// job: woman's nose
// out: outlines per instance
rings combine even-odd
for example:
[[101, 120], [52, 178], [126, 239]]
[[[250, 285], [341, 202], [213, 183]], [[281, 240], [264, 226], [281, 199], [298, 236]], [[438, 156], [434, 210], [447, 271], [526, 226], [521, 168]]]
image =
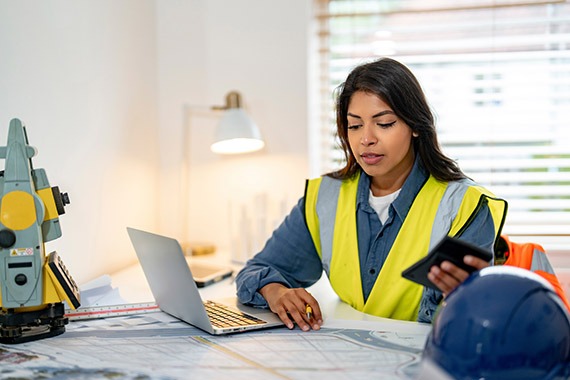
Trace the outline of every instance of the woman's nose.
[[377, 141], [377, 139], [372, 130], [373, 129], [367, 126], [363, 126], [363, 133], [361, 137], [361, 144], [365, 146], [369, 146], [375, 144]]

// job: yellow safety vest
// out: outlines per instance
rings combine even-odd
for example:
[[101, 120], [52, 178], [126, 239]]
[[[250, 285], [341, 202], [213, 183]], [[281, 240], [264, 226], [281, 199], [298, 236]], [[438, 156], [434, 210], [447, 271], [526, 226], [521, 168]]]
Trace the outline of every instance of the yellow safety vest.
[[487, 203], [494, 221], [495, 231], [495, 241], [499, 236], [506, 216], [507, 204], [504, 200], [496, 198], [490, 192], [468, 180], [441, 182], [430, 176], [417, 195], [399, 232], [366, 302], [363, 295], [359, 261], [356, 209], [357, 190], [360, 174], [353, 179], [341, 181], [327, 176], [307, 181], [305, 196], [305, 215], [308, 227], [314, 243], [333, 288], [342, 300], [358, 310], [373, 315], [395, 319], [416, 321], [424, 287], [401, 277], [401, 272], [421, 258], [446, 235], [459, 236], [470, 223], [482, 206]]

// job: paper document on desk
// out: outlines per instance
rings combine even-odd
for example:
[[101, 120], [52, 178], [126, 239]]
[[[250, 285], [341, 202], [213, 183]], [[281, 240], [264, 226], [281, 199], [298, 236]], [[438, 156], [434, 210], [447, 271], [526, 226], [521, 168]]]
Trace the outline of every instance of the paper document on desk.
[[80, 288], [81, 304], [80, 308], [91, 307], [95, 306], [116, 305], [128, 303], [121, 297], [118, 288], [113, 288], [111, 278], [109, 275], [103, 275], [79, 287]]
[[284, 329], [270, 330], [228, 336], [212, 336], [184, 323], [161, 312], [149, 314], [76, 322], [70, 324], [66, 332], [56, 338], [21, 344], [16, 346], [0, 345], [0, 368], [14, 377], [27, 378], [50, 377], [97, 378], [110, 377], [123, 380], [142, 378], [184, 379], [188, 378], [245, 379], [291, 380], [313, 378], [324, 378], [328, 380], [381, 378], [391, 380], [415, 379], [421, 359], [421, 350], [409, 346], [406, 339], [395, 341], [381, 332], [346, 329], [323, 329], [319, 331], [302, 332], [297, 328], [293, 330]]

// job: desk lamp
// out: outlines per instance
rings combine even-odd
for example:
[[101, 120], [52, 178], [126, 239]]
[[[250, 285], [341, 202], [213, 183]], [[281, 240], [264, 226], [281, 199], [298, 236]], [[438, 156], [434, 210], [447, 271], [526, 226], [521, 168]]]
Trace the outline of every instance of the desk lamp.
[[217, 128], [215, 142], [211, 145], [211, 149], [214, 153], [221, 154], [237, 154], [257, 151], [263, 148], [265, 144], [261, 137], [260, 131], [254, 122], [247, 114], [241, 106], [241, 95], [236, 91], [231, 91], [226, 96], [226, 102], [225, 106], [214, 106], [213, 109], [225, 111], [221, 119]]
[[[250, 118], [242, 107], [242, 101], [241, 94], [236, 91], [230, 91], [226, 96], [224, 106], [210, 106], [207, 110], [224, 111], [216, 130], [214, 143], [210, 147], [211, 151], [217, 154], [226, 155], [231, 155], [254, 152], [262, 149], [265, 145], [260, 132], [254, 121]], [[213, 253], [216, 247], [211, 243], [205, 242], [195, 243], [183, 242], [182, 245], [186, 255], [199, 255]], [[183, 140], [185, 142], [184, 157], [188, 169], [191, 165], [190, 152], [187, 148], [190, 128], [190, 110], [195, 107], [185, 105], [185, 117], [188, 124], [184, 130], [185, 136]], [[188, 170], [185, 169], [183, 182], [185, 187], [184, 193], [188, 193]], [[186, 211], [184, 218], [184, 227], [187, 232], [188, 229], [188, 217]], [[184, 203], [182, 210], [188, 210], [188, 203]], [[184, 202], [188, 202], [188, 198], [183, 196]]]

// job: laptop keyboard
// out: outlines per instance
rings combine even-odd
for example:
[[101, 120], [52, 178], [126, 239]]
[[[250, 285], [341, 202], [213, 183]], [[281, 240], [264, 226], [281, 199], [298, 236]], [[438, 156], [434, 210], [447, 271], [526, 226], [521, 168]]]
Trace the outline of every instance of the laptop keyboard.
[[205, 308], [213, 326], [220, 328], [249, 325], [256, 325], [265, 324], [266, 322], [257, 318], [229, 308], [224, 305], [216, 303], [212, 301], [205, 301], [204, 304]]

